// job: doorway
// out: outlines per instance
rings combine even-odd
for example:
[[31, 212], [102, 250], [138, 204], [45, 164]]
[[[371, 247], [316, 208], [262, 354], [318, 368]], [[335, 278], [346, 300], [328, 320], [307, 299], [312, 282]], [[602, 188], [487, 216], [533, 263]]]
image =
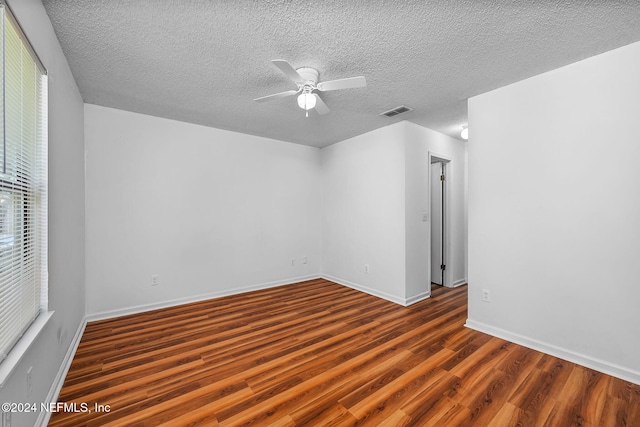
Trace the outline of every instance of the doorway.
[[449, 166], [450, 160], [430, 153], [430, 256], [430, 279], [431, 287], [436, 286], [444, 286], [449, 287], [447, 269], [449, 241], [448, 240], [448, 202], [449, 198], [447, 182], [447, 170]]

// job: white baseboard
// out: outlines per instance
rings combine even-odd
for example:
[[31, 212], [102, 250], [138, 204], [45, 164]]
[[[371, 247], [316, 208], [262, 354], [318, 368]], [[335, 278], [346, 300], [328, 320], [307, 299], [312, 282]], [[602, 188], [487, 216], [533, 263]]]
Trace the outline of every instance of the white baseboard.
[[127, 307], [120, 309], [104, 311], [87, 315], [86, 320], [88, 322], [113, 318], [127, 315], [140, 313], [168, 307], [202, 301], [232, 295], [276, 287], [308, 280], [320, 278], [319, 274], [296, 277], [278, 281], [264, 283], [238, 288], [174, 299], [153, 303]]
[[456, 280], [453, 284], [453, 288], [461, 286], [467, 284], [467, 280], [465, 279], [458, 279], [460, 280]]
[[350, 281], [334, 277], [323, 273], [320, 277], [327, 280], [331, 281], [356, 290], [381, 298], [404, 306], [408, 306], [406, 299], [393, 295], [373, 289], [367, 287]]
[[583, 366], [618, 378], [627, 381], [640, 385], [640, 372], [639, 372], [579, 353], [547, 343], [498, 328], [493, 327], [483, 323], [467, 319], [465, 326], [469, 328], [536, 350]]
[[430, 288], [429, 290], [408, 298], [406, 298], [405, 303], [404, 305], [407, 306], [411, 305], [428, 298], [432, 295], [431, 294]]
[[[45, 401], [47, 403], [56, 402], [73, 359], [78, 347], [87, 324], [86, 316], [82, 320], [71, 342], [56, 376], [53, 382]], [[52, 413], [48, 411], [40, 411], [35, 426], [46, 426], [48, 423]]]

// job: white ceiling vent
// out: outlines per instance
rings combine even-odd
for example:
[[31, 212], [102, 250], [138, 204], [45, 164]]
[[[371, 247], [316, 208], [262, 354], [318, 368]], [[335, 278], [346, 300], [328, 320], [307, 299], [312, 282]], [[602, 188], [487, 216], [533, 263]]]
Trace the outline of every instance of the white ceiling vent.
[[393, 117], [406, 112], [411, 111], [414, 109], [403, 105], [379, 114], [387, 117]]

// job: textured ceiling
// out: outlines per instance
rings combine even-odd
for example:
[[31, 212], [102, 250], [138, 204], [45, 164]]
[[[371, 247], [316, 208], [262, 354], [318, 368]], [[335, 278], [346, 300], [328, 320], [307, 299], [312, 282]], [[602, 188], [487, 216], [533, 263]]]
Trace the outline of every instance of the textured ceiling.
[[[636, 0], [554, 0], [438, 0], [426, 1], [324, 0], [316, 1], [288, 0], [43, 0], [85, 102], [293, 142], [320, 147], [405, 119], [457, 138], [462, 125], [466, 123], [466, 100], [472, 96], [640, 40], [640, 2]], [[295, 68], [307, 66], [320, 70], [320, 81], [365, 75], [368, 87], [323, 93], [323, 98], [332, 111], [323, 117], [311, 112], [307, 119], [293, 96], [264, 103], [253, 102], [254, 98], [296, 88], [294, 84], [270, 62], [274, 59], [287, 59]], [[389, 119], [378, 114], [403, 104], [415, 110]]]

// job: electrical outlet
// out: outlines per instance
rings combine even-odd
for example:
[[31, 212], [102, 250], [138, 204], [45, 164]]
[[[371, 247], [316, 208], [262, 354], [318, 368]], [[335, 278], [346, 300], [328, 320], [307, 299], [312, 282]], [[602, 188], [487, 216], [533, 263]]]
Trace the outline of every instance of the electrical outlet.
[[303, 264], [307, 264], [308, 263], [308, 259], [307, 256], [303, 256], [302, 258], [302, 262]]
[[31, 395], [32, 389], [32, 374], [33, 368], [31, 365], [27, 371], [26, 375], [27, 387], [27, 397]]
[[151, 286], [158, 286], [159, 284], [159, 275], [155, 274], [151, 276]]
[[364, 265], [364, 270], [365, 274], [369, 274], [369, 265], [367, 264]]
[[291, 258], [290, 263], [291, 266], [295, 266], [295, 258]]
[[483, 289], [482, 292], [482, 300], [485, 302], [491, 302], [491, 298], [490, 291], [486, 289]]

